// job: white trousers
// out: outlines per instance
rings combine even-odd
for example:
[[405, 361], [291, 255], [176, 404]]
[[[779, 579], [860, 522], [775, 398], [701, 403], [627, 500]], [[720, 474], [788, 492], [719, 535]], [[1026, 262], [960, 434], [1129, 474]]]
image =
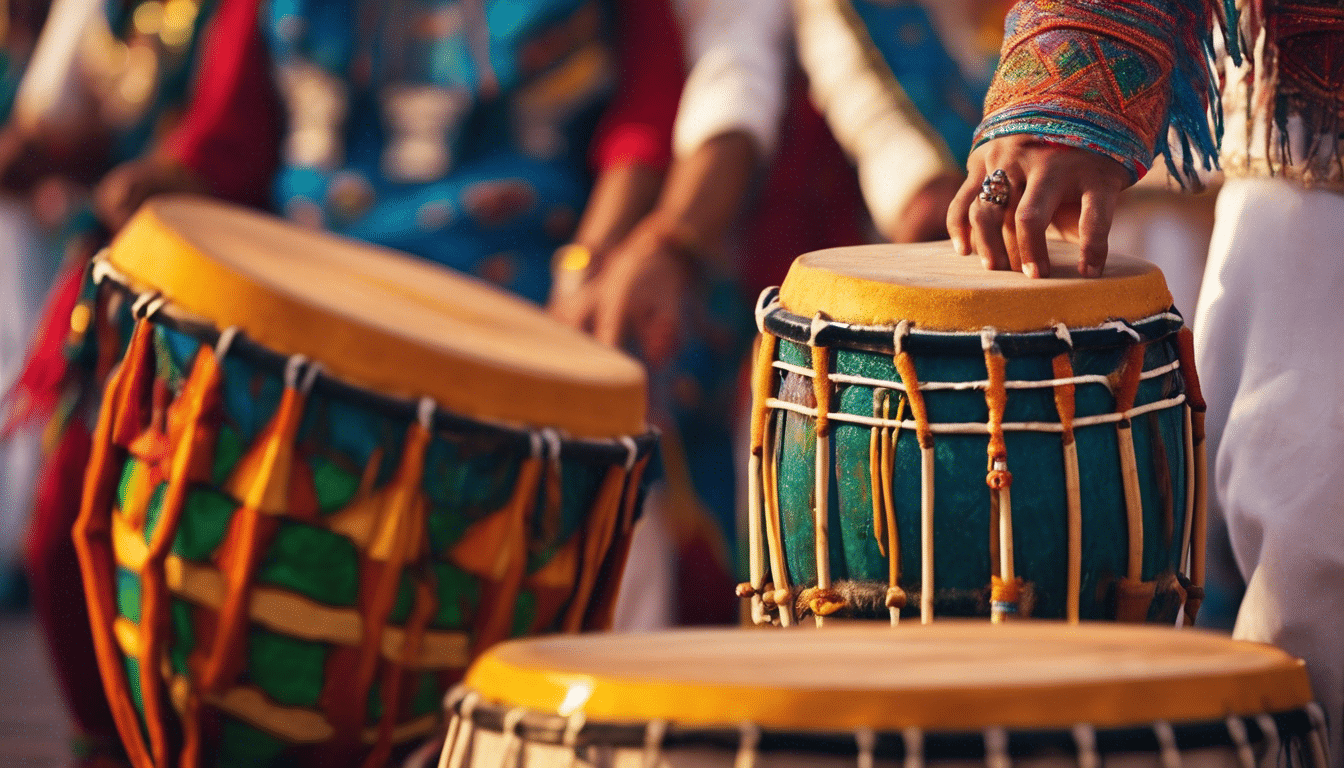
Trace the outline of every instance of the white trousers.
[[1304, 189], [1283, 179], [1229, 180], [1218, 199], [1216, 224], [1196, 317], [1197, 361], [1207, 401], [1213, 511], [1225, 518], [1235, 558], [1248, 587], [1234, 629], [1238, 638], [1272, 643], [1306, 660], [1315, 693], [1331, 724], [1331, 766], [1344, 767], [1344, 551], [1344, 289], [1344, 195]]

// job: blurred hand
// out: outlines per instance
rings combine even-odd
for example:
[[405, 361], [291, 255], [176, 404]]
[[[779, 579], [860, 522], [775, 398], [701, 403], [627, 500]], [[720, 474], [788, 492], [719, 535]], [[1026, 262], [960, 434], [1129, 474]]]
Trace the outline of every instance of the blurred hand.
[[883, 234], [893, 243], [923, 242], [944, 239], [947, 235], [947, 211], [962, 184], [963, 178], [962, 174], [944, 174], [934, 178], [915, 195], [896, 219], [883, 228]]
[[655, 216], [649, 216], [597, 264], [587, 280], [573, 290], [553, 292], [548, 305], [552, 314], [563, 322], [590, 333], [601, 342], [616, 347], [632, 343], [648, 366], [656, 368], [670, 363], [678, 350], [683, 302], [694, 278], [692, 266], [674, 231]]
[[[1045, 232], [1052, 223], [1065, 238], [1081, 244], [1078, 274], [1089, 277], [1101, 276], [1107, 256], [1107, 239], [1120, 192], [1132, 183], [1129, 172], [1119, 163], [1096, 152], [1064, 146], [1021, 135], [1012, 135], [987, 142], [972, 152], [968, 161], [968, 176], [947, 212], [947, 228], [959, 254], [977, 253], [987, 269], [1016, 269], [1031, 277], [1046, 277], [1051, 273]], [[1010, 188], [1006, 205], [996, 205], [979, 199], [982, 181], [997, 168], [1006, 172]]]
[[154, 195], [177, 192], [203, 193], [207, 190], [204, 183], [192, 170], [174, 162], [152, 158], [142, 158], [124, 163], [107, 174], [94, 191], [94, 205], [97, 215], [108, 228], [114, 232], [120, 229], [146, 199]]

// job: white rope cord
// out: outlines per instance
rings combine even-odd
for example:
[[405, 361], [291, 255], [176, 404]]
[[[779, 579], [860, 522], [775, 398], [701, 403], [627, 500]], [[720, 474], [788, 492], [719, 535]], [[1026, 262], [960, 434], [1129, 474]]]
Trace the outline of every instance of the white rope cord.
[[1008, 743], [1009, 739], [1007, 731], [1000, 727], [986, 728], [983, 734], [986, 768], [1010, 768], [1011, 762], [1008, 751]]
[[1312, 752], [1316, 768], [1326, 768], [1329, 764], [1329, 755], [1326, 743], [1326, 736], [1327, 726], [1324, 711], [1317, 702], [1309, 702], [1305, 708], [1313, 726], [1309, 736], [1310, 748]]
[[241, 332], [239, 326], [229, 326], [220, 332], [213, 350], [215, 358], [218, 362], [222, 362], [230, 350], [232, 346]]
[[569, 768], [576, 768], [580, 762], [578, 742], [578, 737], [586, 722], [586, 714], [581, 710], [576, 710], [567, 717], [565, 728], [562, 737], [562, 745], [570, 751], [570, 759]]
[[519, 727], [527, 711], [522, 708], [514, 708], [507, 711], [503, 718], [502, 728], [504, 740], [500, 758], [500, 768], [521, 768], [523, 744], [519, 732]]
[[437, 763], [438, 768], [448, 768], [449, 760], [461, 728], [463, 719], [458, 713], [458, 707], [470, 693], [468, 689], [459, 685], [449, 690], [444, 699], [444, 710], [450, 714], [447, 732], [445, 736], [444, 745]]
[[626, 436], [621, 436], [618, 441], [626, 450], [626, 456], [624, 465], [624, 469], [627, 474], [632, 470], [636, 462], [638, 455], [638, 448], [633, 438]]
[[436, 412], [437, 408], [436, 402], [430, 397], [422, 397], [417, 404], [417, 421], [424, 429], [429, 430], [432, 428], [433, 417]]
[[[1116, 330], [1129, 335], [1140, 341], [1142, 337], [1134, 327], [1160, 321], [1184, 323], [1184, 318], [1173, 312], [1165, 311], [1131, 322], [1113, 320], [1094, 326], [1087, 326], [1069, 329], [1073, 333], [1097, 330]], [[888, 331], [893, 327], [889, 324], [875, 325], [857, 324], [828, 320], [823, 327], [835, 327], [843, 331], [876, 333]], [[920, 336], [954, 338], [969, 335], [964, 331], [945, 331], [917, 329], [907, 320], [901, 320], [897, 326], [904, 324], [911, 330], [917, 331]], [[770, 314], [779, 303], [777, 295], [763, 314]], [[763, 298], [771, 289], [767, 289], [761, 294]]]
[[1254, 756], [1245, 725], [1241, 718], [1237, 716], [1229, 716], [1226, 721], [1227, 730], [1235, 748], [1240, 768], [1256, 768]]
[[1277, 768], [1279, 761], [1279, 754], [1281, 747], [1281, 740], [1277, 723], [1271, 715], [1267, 714], [1256, 715], [1256, 722], [1261, 731], [1266, 743], [1264, 753], [1264, 768]]
[[[1075, 428], [1114, 423], [1152, 412], [1178, 406], [1186, 402], [1185, 394], [1181, 394], [1174, 397], [1135, 407], [1123, 413], [1109, 413], [1074, 419]], [[916, 421], [878, 418], [841, 412], [831, 412], [829, 419], [869, 427], [898, 427], [913, 430], [916, 426]], [[936, 434], [988, 434], [988, 425], [976, 422], [930, 423], [930, 430]], [[1048, 422], [1003, 422], [1003, 431], [1061, 432], [1062, 424]], [[816, 417], [816, 409], [771, 397], [766, 403], [767, 407], [794, 412], [805, 416]]]
[[922, 730], [917, 727], [910, 727], [903, 730], [902, 734], [905, 752], [903, 768], [924, 768], [924, 740]]
[[459, 710], [462, 723], [462, 747], [453, 751], [454, 760], [451, 765], [443, 765], [442, 768], [463, 768], [469, 763], [475, 737], [474, 711], [481, 698], [477, 692], [471, 691], [464, 698]]
[[1079, 768], [1100, 768], [1101, 764], [1100, 756], [1097, 749], [1096, 729], [1090, 724], [1084, 723], [1078, 723], [1073, 726], [1072, 733], [1075, 743]]
[[1162, 768], [1181, 768], [1181, 758], [1172, 726], [1167, 721], [1157, 721], [1152, 726], [1159, 745], [1159, 752]]
[[765, 334], [765, 317], [781, 307], [777, 292], [774, 288], [767, 288], [762, 291], [757, 300], [755, 310], [755, 320], [759, 333]]
[[296, 389], [299, 385], [299, 378], [308, 360], [305, 356], [298, 354], [287, 357], [283, 380], [286, 389]]
[[855, 731], [855, 739], [857, 750], [857, 768], [874, 768], [874, 755], [877, 737], [873, 729], [863, 728]]
[[665, 737], [668, 725], [665, 720], [652, 720], [646, 725], [645, 739], [642, 760], [642, 768], [657, 768], [661, 755], [662, 744]]
[[754, 768], [756, 764], [758, 748], [761, 735], [760, 728], [751, 722], [743, 722], [739, 728], [740, 737], [739, 746], [735, 762], [734, 768]]
[[[1110, 378], [1099, 374], [1081, 374], [1069, 378], [1030, 380], [1010, 380], [1005, 382], [1006, 389], [1047, 389], [1070, 384], [1097, 384], [1111, 388]], [[906, 391], [904, 383], [840, 373], [831, 373], [830, 378], [834, 383], [895, 389], [902, 392]], [[988, 379], [981, 379], [967, 382], [933, 382], [921, 381], [918, 388], [922, 391], [961, 391], [982, 390], [988, 387]], [[1140, 380], [1148, 380], [1168, 374], [1179, 368], [1179, 361], [1174, 361], [1146, 371], [1140, 375]], [[814, 374], [810, 368], [782, 361], [775, 361], [772, 365], [777, 369], [811, 378]]]
[[[163, 298], [158, 291], [147, 291], [136, 296], [131, 305], [131, 314], [135, 319], [147, 318], [146, 307], [152, 303], [158, 301]], [[162, 301], [156, 306], [156, 311], [162, 308]]]

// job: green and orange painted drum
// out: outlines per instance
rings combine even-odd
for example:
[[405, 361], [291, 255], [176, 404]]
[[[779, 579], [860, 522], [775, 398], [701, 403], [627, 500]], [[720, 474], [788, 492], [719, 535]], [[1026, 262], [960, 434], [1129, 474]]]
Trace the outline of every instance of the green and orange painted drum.
[[654, 441], [644, 423], [643, 372], [635, 362], [552, 323], [530, 305], [439, 268], [223, 206], [187, 199], [167, 199], [145, 207], [94, 267], [106, 294], [132, 301], [136, 324], [124, 357], [107, 385], [76, 533], [102, 676], [123, 739], [136, 766], [383, 765], [398, 745], [429, 733], [441, 722], [441, 698], [480, 651], [508, 636], [606, 627]]
[[1113, 255], [1101, 280], [1076, 278], [1077, 248], [1052, 243], [1053, 277], [1036, 281], [1014, 272], [992, 272], [940, 244], [833, 249], [804, 255], [795, 262], [782, 287], [764, 292], [757, 313], [761, 336], [755, 366], [749, 489], [750, 581], [738, 587], [757, 623], [792, 623], [810, 616], [932, 620], [936, 616], [1032, 617], [1160, 622], [1193, 621], [1202, 595], [1204, 535], [1203, 405], [1194, 371], [1192, 345], [1159, 270], [1146, 262]]

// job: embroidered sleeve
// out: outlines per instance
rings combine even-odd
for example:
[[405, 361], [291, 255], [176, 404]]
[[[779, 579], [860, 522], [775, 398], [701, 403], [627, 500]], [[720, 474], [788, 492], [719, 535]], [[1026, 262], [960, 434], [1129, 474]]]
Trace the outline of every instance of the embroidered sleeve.
[[[1138, 179], [1159, 155], [1164, 156], [1178, 179], [1193, 179], [1198, 161], [1207, 169], [1215, 165], [1221, 118], [1213, 63], [1215, 27], [1226, 29], [1233, 0], [1020, 0], [1007, 15], [1001, 61], [985, 103], [985, 116], [976, 134], [975, 145], [1006, 135], [1026, 134], [1066, 145], [1095, 151], [1119, 161]], [[1228, 52], [1237, 57], [1235, 34], [1228, 35]]]

